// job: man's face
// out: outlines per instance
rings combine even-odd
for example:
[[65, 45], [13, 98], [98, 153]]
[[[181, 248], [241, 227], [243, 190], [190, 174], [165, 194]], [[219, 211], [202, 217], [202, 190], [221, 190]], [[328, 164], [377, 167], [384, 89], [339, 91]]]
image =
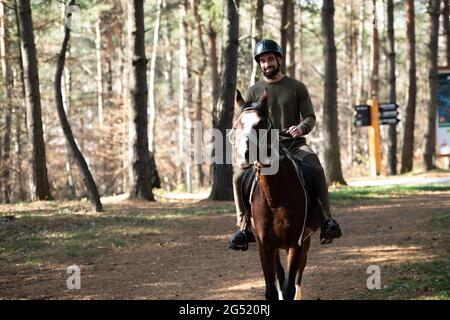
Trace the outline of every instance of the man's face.
[[263, 73], [267, 78], [271, 78], [275, 76], [278, 73], [280, 69], [280, 64], [282, 63], [282, 59], [274, 54], [275, 53], [264, 53], [259, 57], [259, 61], [260, 67]]

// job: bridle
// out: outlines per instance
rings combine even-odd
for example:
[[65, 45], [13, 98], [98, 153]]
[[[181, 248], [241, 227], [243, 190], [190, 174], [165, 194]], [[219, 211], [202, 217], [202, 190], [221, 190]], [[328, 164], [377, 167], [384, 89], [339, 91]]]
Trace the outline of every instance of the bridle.
[[[236, 129], [243, 114], [247, 111], [256, 111], [262, 115], [266, 122], [266, 128], [261, 128], [266, 130], [263, 136], [259, 138], [259, 140], [257, 136], [248, 136], [249, 140], [260, 148], [266, 147], [266, 146], [270, 148], [272, 145], [267, 143], [268, 134], [274, 127], [273, 123], [268, 116], [257, 107], [253, 106], [250, 106], [243, 109], [234, 123], [232, 128], [228, 134], [227, 133], [230, 144], [231, 143], [234, 147], [235, 143], [232, 138], [232, 134]], [[276, 153], [276, 158], [274, 158], [272, 150], [271, 151], [271, 157], [270, 157], [272, 161], [280, 161], [286, 156], [288, 148], [279, 143], [279, 152]], [[253, 169], [259, 176], [261, 169], [266, 168], [271, 166], [271, 163], [263, 163], [258, 158], [252, 165]]]

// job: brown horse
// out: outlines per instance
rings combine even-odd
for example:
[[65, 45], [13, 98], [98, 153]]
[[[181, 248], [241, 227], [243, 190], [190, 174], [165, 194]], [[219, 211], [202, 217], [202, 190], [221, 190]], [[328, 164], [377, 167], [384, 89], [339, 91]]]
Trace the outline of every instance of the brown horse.
[[[274, 174], [264, 174], [264, 168], [268, 166], [258, 157], [253, 163], [249, 162], [250, 157], [251, 143], [256, 144], [253, 149], [265, 148], [260, 143], [263, 138], [259, 133], [261, 129], [271, 129], [271, 123], [268, 118], [267, 93], [263, 93], [257, 102], [245, 103], [238, 90], [236, 100], [241, 109], [233, 128], [235, 136], [235, 151], [238, 159], [237, 163], [241, 170], [252, 167], [256, 172], [256, 180], [249, 199], [251, 210], [251, 219], [247, 219], [252, 226], [258, 246], [266, 287], [265, 297], [269, 300], [278, 300], [280, 291], [284, 300], [300, 299], [302, 275], [307, 261], [307, 253], [310, 246], [310, 237], [319, 226], [314, 203], [309, 203], [307, 193], [298, 173], [297, 168], [287, 150], [281, 147], [279, 153], [271, 148], [272, 130], [269, 130], [266, 145], [272, 158], [278, 161], [278, 171]], [[286, 276], [280, 260], [279, 249], [285, 249], [287, 253], [287, 272]], [[278, 282], [278, 291], [276, 284], [276, 278]], [[254, 133], [252, 138], [250, 131]]]

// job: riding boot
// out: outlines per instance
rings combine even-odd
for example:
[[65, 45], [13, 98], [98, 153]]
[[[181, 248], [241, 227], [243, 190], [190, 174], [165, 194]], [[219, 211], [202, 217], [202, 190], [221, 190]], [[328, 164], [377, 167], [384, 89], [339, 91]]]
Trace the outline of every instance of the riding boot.
[[321, 225], [320, 244], [330, 244], [334, 238], [339, 238], [342, 234], [340, 227], [336, 220], [332, 219], [329, 200], [329, 194], [324, 171], [316, 154], [310, 154], [303, 158], [307, 162], [313, 166], [316, 178], [316, 185], [318, 205], [319, 218]]
[[236, 210], [236, 216], [237, 222], [236, 224], [239, 229], [236, 233], [231, 236], [229, 243], [229, 249], [246, 251], [248, 248], [248, 242], [256, 242], [253, 233], [249, 229], [249, 222], [245, 219], [246, 215], [246, 211], [245, 206], [243, 202], [242, 189], [242, 181], [245, 171], [239, 170], [234, 174], [233, 179], [233, 188], [234, 198]]
[[332, 243], [333, 239], [341, 237], [342, 233], [339, 224], [331, 217], [331, 213], [329, 201], [329, 197], [328, 188], [326, 184], [325, 176], [323, 176], [323, 179], [317, 179], [318, 189], [318, 207], [319, 217], [321, 224], [320, 244], [328, 244]]

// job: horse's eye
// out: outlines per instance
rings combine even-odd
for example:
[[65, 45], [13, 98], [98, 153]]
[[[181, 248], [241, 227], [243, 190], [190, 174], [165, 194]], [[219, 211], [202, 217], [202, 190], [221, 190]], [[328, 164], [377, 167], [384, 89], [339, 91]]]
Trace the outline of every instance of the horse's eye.
[[254, 127], [258, 129], [260, 129], [264, 128], [264, 123], [263, 119], [259, 119], [255, 125]]

